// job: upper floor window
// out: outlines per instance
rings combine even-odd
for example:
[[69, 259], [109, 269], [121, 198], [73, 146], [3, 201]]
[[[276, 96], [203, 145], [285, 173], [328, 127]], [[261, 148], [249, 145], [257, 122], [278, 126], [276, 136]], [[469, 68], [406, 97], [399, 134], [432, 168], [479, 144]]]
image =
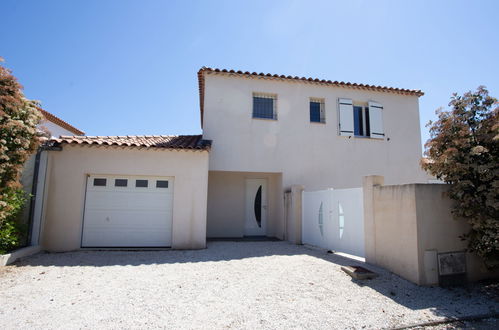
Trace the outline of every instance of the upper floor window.
[[277, 117], [276, 106], [277, 96], [272, 94], [253, 93], [253, 118], [272, 119], [277, 121]]
[[310, 122], [323, 123], [325, 123], [325, 104], [323, 99], [311, 98], [310, 101]]
[[340, 98], [338, 103], [339, 117], [339, 134], [343, 136], [350, 136], [367, 137], [379, 139], [384, 139], [383, 118], [383, 107], [381, 104], [373, 102], [368, 102], [368, 106], [354, 105], [351, 99], [344, 99]]
[[354, 134], [355, 136], [364, 137], [370, 137], [369, 107], [357, 106], [353, 106], [354, 124]]

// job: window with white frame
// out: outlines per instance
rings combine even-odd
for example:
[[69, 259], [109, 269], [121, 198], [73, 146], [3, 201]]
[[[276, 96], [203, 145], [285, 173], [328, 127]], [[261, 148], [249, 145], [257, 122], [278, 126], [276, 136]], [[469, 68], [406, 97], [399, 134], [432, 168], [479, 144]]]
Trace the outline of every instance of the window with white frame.
[[368, 102], [367, 106], [354, 104], [352, 100], [340, 98], [338, 102], [339, 128], [339, 135], [344, 136], [369, 137], [369, 138], [384, 139], [383, 120], [383, 107], [381, 104], [374, 102]]
[[276, 109], [277, 97], [275, 94], [257, 93], [253, 93], [253, 118], [277, 120], [277, 113]]
[[310, 122], [319, 123], [325, 123], [325, 106], [324, 99], [316, 98], [310, 98], [309, 106], [310, 114]]

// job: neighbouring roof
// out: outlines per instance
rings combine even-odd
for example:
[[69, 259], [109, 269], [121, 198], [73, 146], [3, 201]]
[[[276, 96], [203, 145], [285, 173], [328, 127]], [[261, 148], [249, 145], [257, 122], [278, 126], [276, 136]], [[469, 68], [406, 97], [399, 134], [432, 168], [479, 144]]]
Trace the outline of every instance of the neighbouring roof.
[[63, 136], [49, 140], [49, 144], [55, 145], [66, 144], [92, 145], [109, 146], [135, 147], [144, 148], [169, 149], [207, 150], [209, 150], [211, 146], [211, 140], [202, 140], [202, 135], [181, 135], [177, 136], [157, 135], [141, 135], [137, 136]]
[[77, 135], [84, 135], [85, 133], [61, 119], [45, 110], [44, 110], [40, 108], [37, 109], [41, 112], [45, 119]]
[[206, 74], [218, 74], [235, 75], [246, 78], [260, 78], [285, 81], [308, 83], [337, 87], [384, 92], [407, 95], [421, 96], [425, 94], [420, 90], [405, 89], [399, 88], [354, 83], [339, 81], [335, 81], [306, 77], [290, 76], [266, 73], [261, 73], [245, 71], [239, 71], [206, 67], [202, 67], [198, 72], [199, 93], [200, 101], [201, 125], [202, 127], [203, 123], [205, 82], [204, 75]]

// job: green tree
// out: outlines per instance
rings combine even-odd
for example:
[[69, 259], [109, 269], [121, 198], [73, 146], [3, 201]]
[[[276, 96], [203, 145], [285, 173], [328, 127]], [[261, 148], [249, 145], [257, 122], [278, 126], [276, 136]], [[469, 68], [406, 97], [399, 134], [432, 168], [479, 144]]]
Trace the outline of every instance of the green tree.
[[[20, 230], [16, 218], [25, 202], [20, 183], [20, 176], [24, 163], [39, 146], [39, 135], [36, 127], [42, 116], [38, 109], [38, 103], [25, 98], [22, 92], [22, 87], [8, 69], [0, 65], [0, 247], [4, 250], [17, 244]], [[1, 56], [0, 62], [3, 62]]]
[[430, 129], [430, 138], [425, 145], [425, 155], [428, 159], [422, 163], [423, 168], [431, 174], [450, 184], [449, 195], [456, 202], [453, 211], [456, 218], [465, 219], [471, 226], [471, 231], [462, 238], [468, 240], [468, 249], [482, 257], [486, 265], [490, 268], [495, 268], [499, 266], [499, 108], [497, 100], [490, 96], [486, 88], [481, 86], [474, 92], [470, 91], [461, 96], [456, 94], [452, 95], [448, 110], [437, 109], [438, 120], [427, 125]]

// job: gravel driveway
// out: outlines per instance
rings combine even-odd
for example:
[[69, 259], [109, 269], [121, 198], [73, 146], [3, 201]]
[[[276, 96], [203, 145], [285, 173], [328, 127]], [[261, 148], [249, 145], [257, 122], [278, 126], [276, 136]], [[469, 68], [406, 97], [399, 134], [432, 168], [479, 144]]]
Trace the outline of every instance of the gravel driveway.
[[252, 329], [299, 328], [321, 329], [342, 328], [389, 328], [445, 318], [488, 313], [499, 309], [497, 300], [487, 296], [482, 286], [460, 289], [423, 288], [412, 284], [384, 270], [369, 266], [381, 275], [377, 279], [359, 282], [353, 280], [339, 269], [341, 265], [358, 263], [324, 251], [283, 242], [209, 242], [208, 249], [193, 251], [96, 251], [53, 254], [43, 253], [23, 260], [14, 265], [0, 268], [0, 323], [3, 328], [173, 328], [177, 329], [236, 328]]

